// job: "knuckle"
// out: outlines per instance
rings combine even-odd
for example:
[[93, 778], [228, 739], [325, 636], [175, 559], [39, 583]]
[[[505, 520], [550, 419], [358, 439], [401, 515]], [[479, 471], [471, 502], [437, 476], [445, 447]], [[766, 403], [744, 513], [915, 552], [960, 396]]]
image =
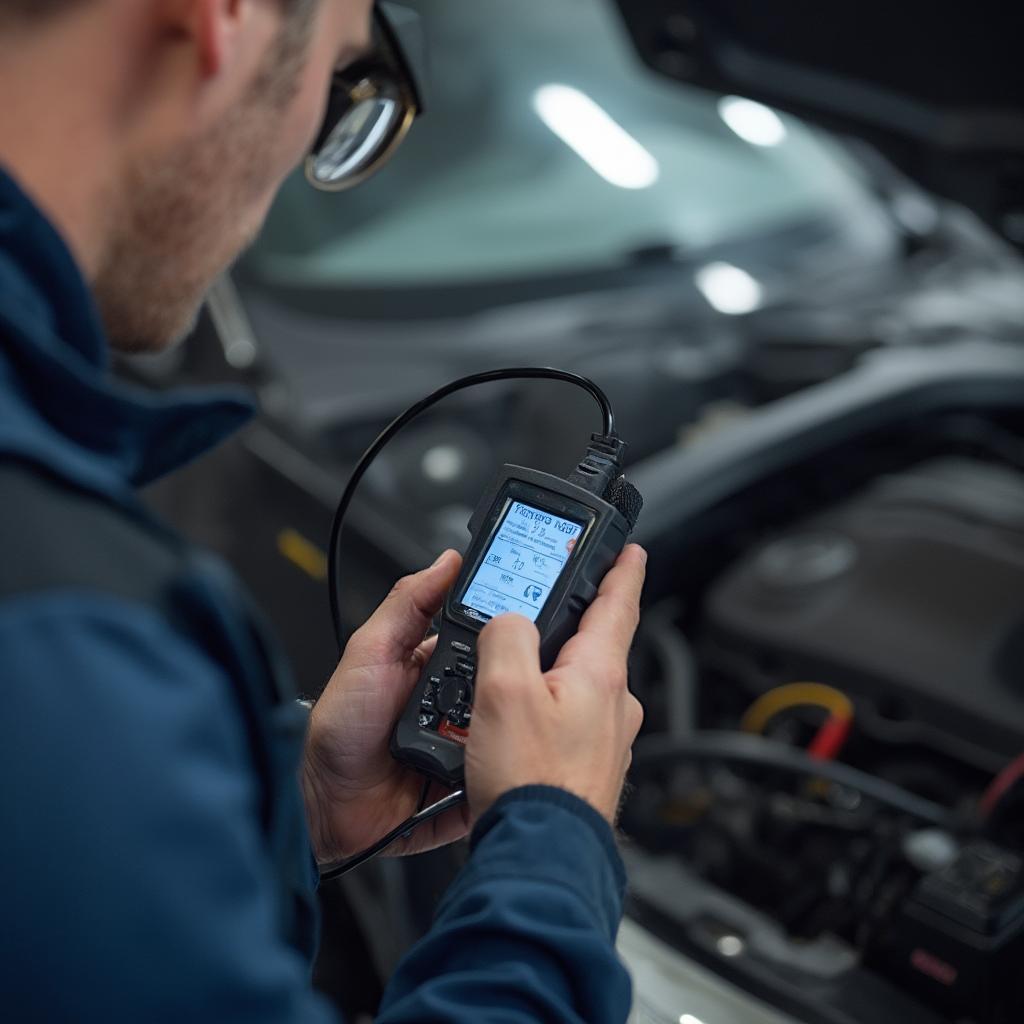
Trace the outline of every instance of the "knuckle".
[[389, 598], [394, 598], [402, 596], [406, 593], [412, 584], [414, 578], [410, 575], [406, 575], [395, 582], [389, 594]]
[[643, 724], [645, 715], [643, 706], [634, 696], [630, 695], [627, 701], [627, 721], [630, 729], [634, 735], [639, 732]]

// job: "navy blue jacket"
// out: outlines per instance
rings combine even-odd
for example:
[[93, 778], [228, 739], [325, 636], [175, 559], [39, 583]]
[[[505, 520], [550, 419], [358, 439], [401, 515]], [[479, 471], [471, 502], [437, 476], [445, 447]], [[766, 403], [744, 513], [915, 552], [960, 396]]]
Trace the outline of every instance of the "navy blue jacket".
[[[110, 377], [103, 334], [86, 286], [62, 240], [9, 177], [0, 172], [0, 455], [3, 519], [0, 584], [0, 1003], [5, 1019], [240, 1024], [333, 1021], [332, 1010], [309, 986], [316, 941], [315, 877], [296, 778], [303, 731], [284, 671], [230, 574], [148, 516], [135, 489], [199, 455], [247, 419], [250, 405], [239, 397], [180, 395], [169, 399], [130, 389]], [[475, 826], [469, 863], [444, 898], [431, 932], [403, 961], [388, 988], [379, 1022], [623, 1022], [630, 1006], [629, 981], [613, 950], [625, 879], [608, 825], [585, 803], [558, 789], [531, 787], [509, 793]], [[64, 527], [18, 511], [26, 487], [57, 489]], [[134, 567], [165, 557], [173, 585], [156, 597], [133, 592]], [[123, 583], [92, 584], [88, 565], [105, 564]], [[13, 564], [30, 567], [31, 586], [3, 574]]]

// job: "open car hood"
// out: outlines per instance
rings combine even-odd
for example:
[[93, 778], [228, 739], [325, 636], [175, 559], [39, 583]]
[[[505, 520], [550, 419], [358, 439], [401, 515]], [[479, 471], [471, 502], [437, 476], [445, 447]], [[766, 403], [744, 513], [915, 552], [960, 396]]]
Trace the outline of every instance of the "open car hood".
[[924, 187], [970, 206], [1012, 242], [1024, 246], [1024, 76], [1020, 55], [1024, 10], [1019, 4], [985, 0], [970, 6], [945, 0], [830, 0], [774, 0], [769, 4], [746, 0], [616, 0], [643, 60], [659, 72], [689, 84], [748, 97], [792, 112], [831, 129], [867, 140]]

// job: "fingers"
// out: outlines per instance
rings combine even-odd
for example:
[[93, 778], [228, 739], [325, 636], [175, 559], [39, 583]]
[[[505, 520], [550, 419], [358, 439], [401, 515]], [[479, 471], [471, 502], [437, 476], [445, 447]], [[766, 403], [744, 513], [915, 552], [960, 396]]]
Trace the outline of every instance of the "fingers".
[[493, 619], [480, 634], [477, 645], [478, 663], [478, 692], [502, 692], [514, 689], [523, 682], [534, 679], [540, 674], [539, 633], [535, 625], [523, 616], [512, 614], [506, 614]]
[[367, 622], [353, 635], [345, 656], [362, 664], [386, 664], [402, 661], [418, 648], [433, 617], [439, 610], [449, 589], [454, 585], [462, 564], [461, 555], [451, 550], [443, 553], [433, 566], [399, 581]]
[[425, 669], [436, 648], [438, 640], [438, 634], [429, 637], [417, 646], [411, 655], [412, 661], [419, 672]]
[[647, 553], [637, 545], [628, 545], [602, 583], [597, 597], [583, 617], [577, 634], [564, 647], [556, 663], [558, 669], [571, 665], [602, 669], [616, 665], [624, 665], [639, 621], [639, 604], [646, 573]]

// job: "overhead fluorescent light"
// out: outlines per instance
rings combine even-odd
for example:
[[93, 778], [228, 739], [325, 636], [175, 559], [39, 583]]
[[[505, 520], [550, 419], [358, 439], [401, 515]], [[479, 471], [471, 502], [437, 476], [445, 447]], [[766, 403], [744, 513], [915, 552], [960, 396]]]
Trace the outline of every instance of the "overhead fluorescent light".
[[776, 112], [763, 104], [744, 98], [733, 96], [725, 96], [720, 99], [718, 105], [719, 114], [728, 127], [739, 137], [750, 144], [765, 147], [776, 146], [784, 142], [788, 134], [786, 126]]
[[580, 90], [564, 85], [551, 84], [542, 87], [534, 94], [534, 107], [544, 124], [581, 157], [594, 171], [611, 184], [626, 189], [644, 189], [656, 184], [660, 174], [660, 167], [654, 156], [635, 139], [592, 99]]
[[711, 306], [723, 314], [740, 315], [751, 313], [760, 307], [763, 301], [763, 289], [760, 283], [745, 270], [725, 262], [714, 262], [704, 266], [695, 274], [696, 284]]

